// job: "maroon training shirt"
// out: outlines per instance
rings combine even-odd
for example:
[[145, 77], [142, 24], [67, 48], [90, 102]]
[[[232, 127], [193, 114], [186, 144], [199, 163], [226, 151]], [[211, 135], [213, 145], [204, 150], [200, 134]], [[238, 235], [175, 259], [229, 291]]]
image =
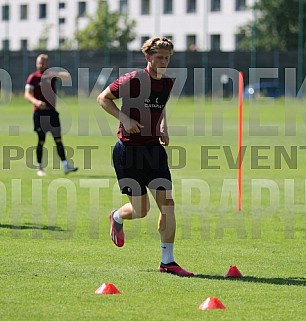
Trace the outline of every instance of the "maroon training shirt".
[[[42, 77], [42, 73], [38, 71], [36, 71], [28, 76], [27, 81], [27, 85], [30, 85], [33, 90], [34, 97], [37, 99], [42, 101], [46, 103], [47, 107], [56, 109], [55, 108], [56, 100], [56, 78], [52, 78]], [[39, 109], [35, 106], [33, 106], [35, 112]]]
[[139, 122], [145, 128], [140, 128], [140, 133], [130, 134], [126, 132], [121, 122], [120, 123], [117, 135], [120, 140], [126, 145], [138, 146], [150, 144], [159, 144], [161, 116], [169, 97], [171, 90], [173, 86], [173, 82], [171, 78], [165, 76], [159, 80], [153, 79], [146, 69], [138, 71], [133, 71], [119, 77], [119, 78], [109, 85], [109, 87], [113, 95], [117, 98], [122, 98], [122, 104], [121, 111], [131, 118]]

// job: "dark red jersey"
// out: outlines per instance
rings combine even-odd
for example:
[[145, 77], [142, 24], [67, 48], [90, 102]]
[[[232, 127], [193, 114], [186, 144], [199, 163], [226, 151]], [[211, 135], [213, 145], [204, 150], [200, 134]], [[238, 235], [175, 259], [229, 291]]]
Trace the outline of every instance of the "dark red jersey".
[[121, 76], [119, 78], [109, 85], [109, 87], [113, 95], [117, 98], [122, 98], [122, 104], [121, 111], [131, 118], [139, 122], [144, 127], [140, 129], [140, 133], [130, 134], [126, 132], [121, 122], [120, 123], [117, 135], [120, 140], [126, 145], [140, 146], [150, 144], [159, 144], [160, 130], [160, 125], [162, 118], [162, 113], [169, 98], [170, 93], [173, 86], [173, 82], [171, 78], [165, 76], [158, 80], [151, 77], [146, 69], [138, 71], [134, 71]]
[[[37, 99], [42, 101], [46, 103], [47, 109], [49, 106], [49, 109], [54, 108], [55, 110], [56, 98], [56, 78], [51, 78], [43, 76], [42, 72], [36, 71], [28, 76], [26, 84], [33, 90], [34, 97]], [[33, 106], [35, 112], [39, 109], [35, 106]]]

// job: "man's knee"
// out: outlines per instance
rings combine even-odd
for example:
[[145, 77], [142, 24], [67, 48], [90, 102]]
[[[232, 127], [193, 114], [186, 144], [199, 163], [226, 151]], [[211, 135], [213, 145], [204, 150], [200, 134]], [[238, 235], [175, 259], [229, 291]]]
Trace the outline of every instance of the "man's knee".
[[160, 210], [162, 214], [164, 214], [173, 215], [174, 213], [175, 202], [174, 202], [173, 198], [168, 198], [170, 199], [165, 199], [161, 205], [160, 203]]
[[142, 218], [146, 217], [149, 211], [149, 208], [145, 208], [136, 210], [134, 208], [134, 217], [137, 218]]
[[175, 205], [175, 203], [173, 199], [171, 197], [170, 199], [167, 199], [165, 200], [165, 204], [163, 205], [170, 207], [174, 207]]
[[149, 202], [145, 202], [147, 203], [140, 206], [134, 206], [133, 209], [133, 217], [136, 218], [142, 218], [146, 217], [150, 209], [150, 205]]

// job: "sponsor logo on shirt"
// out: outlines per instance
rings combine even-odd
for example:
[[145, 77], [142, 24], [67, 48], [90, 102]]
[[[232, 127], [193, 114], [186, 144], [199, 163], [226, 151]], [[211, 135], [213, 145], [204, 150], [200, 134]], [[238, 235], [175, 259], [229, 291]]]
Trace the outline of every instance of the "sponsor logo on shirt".
[[145, 100], [144, 107], [147, 108], [154, 108], [163, 109], [165, 106], [165, 104], [159, 104], [158, 99], [159, 99], [158, 96], [155, 100], [155, 102], [151, 102], [150, 98], [146, 99]]

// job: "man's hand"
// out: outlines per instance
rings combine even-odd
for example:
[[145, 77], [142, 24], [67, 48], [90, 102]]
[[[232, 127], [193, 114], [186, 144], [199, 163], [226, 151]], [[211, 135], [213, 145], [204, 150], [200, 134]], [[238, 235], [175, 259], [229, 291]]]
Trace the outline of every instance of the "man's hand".
[[34, 104], [38, 109], [42, 110], [46, 108], [46, 103], [40, 100], [36, 100], [35, 104]]
[[140, 124], [140, 123], [133, 119], [129, 118], [126, 119], [122, 121], [123, 126], [127, 133], [133, 134], [135, 133], [139, 133], [140, 131], [144, 126]]
[[166, 130], [162, 130], [160, 133], [160, 141], [161, 145], [168, 146], [169, 144], [169, 136], [167, 131]]

